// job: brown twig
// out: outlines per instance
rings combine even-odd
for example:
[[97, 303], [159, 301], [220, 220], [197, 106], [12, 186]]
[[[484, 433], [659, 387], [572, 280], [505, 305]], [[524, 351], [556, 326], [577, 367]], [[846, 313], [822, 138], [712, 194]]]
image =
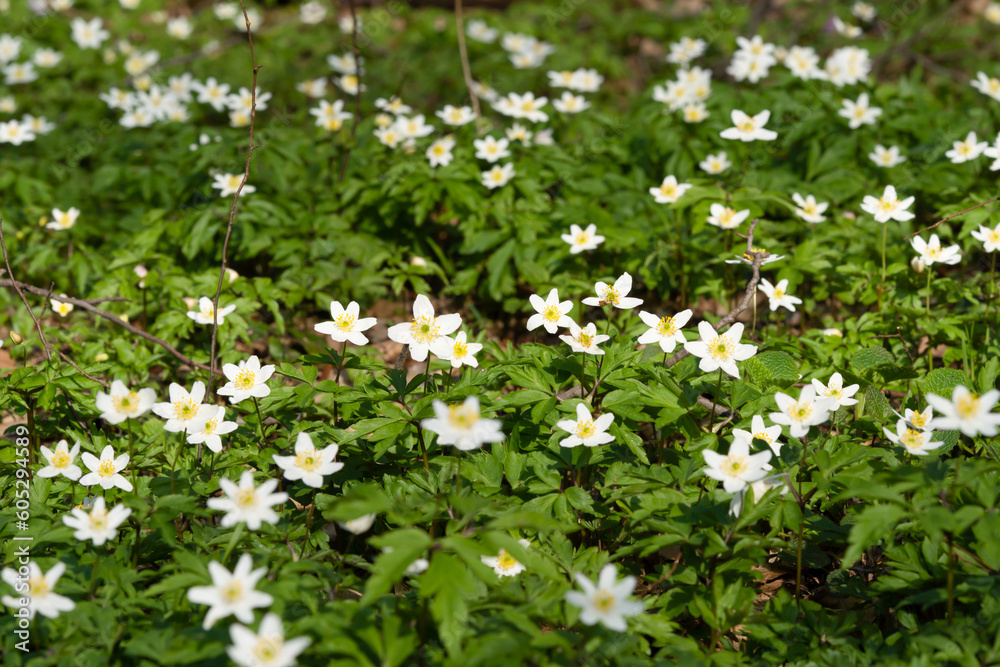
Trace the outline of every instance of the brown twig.
[[[770, 256], [770, 253], [752, 248], [754, 230], [759, 220], [754, 218], [746, 235], [737, 233], [737, 235], [747, 240], [747, 249], [744, 257], [752, 258], [752, 276], [747, 285], [744, 296], [740, 303], [714, 325], [714, 329], [718, 331], [734, 322], [739, 315], [750, 307], [756, 293], [756, 288], [760, 278], [760, 267], [765, 259]], [[682, 349], [666, 361], [666, 366], [672, 366], [690, 354], [686, 349]]]
[[935, 228], [942, 223], [993, 202], [1000, 201], [1000, 196], [999, 196], [992, 199], [982, 202], [964, 210], [946, 217], [936, 222], [929, 226], [905, 236], [904, 240], [908, 239], [929, 230]]
[[45, 338], [41, 324], [34, 314], [32, 309], [16, 280], [13, 280], [13, 272], [9, 260], [2, 229], [3, 219], [0, 214], [0, 248], [2, 248], [3, 257], [8, 275], [11, 276], [11, 281], [21, 300], [27, 309], [34, 323], [39, 335], [48, 361], [51, 361], [51, 354], [50, 347]]
[[227, 255], [230, 238], [236, 215], [238, 201], [242, 190], [248, 180], [252, 155], [254, 149], [253, 140], [255, 119], [257, 78], [260, 67], [256, 65], [250, 23], [243, 0], [239, 0], [244, 17], [249, 44], [253, 77], [251, 92], [251, 107], [247, 158], [243, 178], [233, 198], [222, 251], [222, 259], [221, 268], [213, 303], [213, 315], [208, 387], [208, 393], [211, 394], [214, 378], [216, 374], [216, 352], [218, 328], [218, 304], [227, 268]]
[[904, 338], [901, 333], [901, 328], [897, 326], [897, 334], [892, 334], [876, 335], [870, 336], [867, 340], [873, 339], [892, 338], [898, 338], [902, 343], [905, 351], [912, 365], [915, 363], [914, 357], [912, 356]]
[[483, 130], [481, 114], [478, 98], [473, 89], [474, 88], [466, 45], [464, 30], [463, 5], [463, 0], [455, 0], [455, 18], [457, 31], [457, 35], [464, 80], [469, 93], [476, 121], [477, 134], [482, 134]]
[[[194, 368], [205, 370], [211, 370], [209, 366], [195, 362], [177, 350], [167, 342], [121, 319], [115, 315], [94, 306], [91, 301], [60, 295], [60, 301], [72, 304], [97, 315], [125, 329], [162, 347], [184, 363]], [[7, 279], [0, 279], [0, 286], [11, 287], [41, 296], [47, 295], [48, 291], [42, 288], [19, 281]], [[221, 371], [215, 370], [215, 374], [222, 375]]]
[[346, 172], [355, 138], [358, 125], [360, 121], [361, 110], [362, 72], [360, 60], [360, 51], [358, 43], [358, 24], [354, 0], [348, 0], [348, 4], [352, 21], [352, 50], [355, 66], [355, 76], [357, 80], [357, 89], [355, 95], [355, 110], [350, 135], [350, 140], [343, 156], [339, 173], [338, 182], [343, 182]]

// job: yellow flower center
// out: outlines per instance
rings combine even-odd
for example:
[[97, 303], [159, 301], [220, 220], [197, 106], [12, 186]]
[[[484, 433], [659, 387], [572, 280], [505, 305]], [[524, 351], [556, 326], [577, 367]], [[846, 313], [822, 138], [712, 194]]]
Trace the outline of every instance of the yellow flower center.
[[543, 311], [543, 318], [548, 321], [553, 322], [557, 322], [562, 318], [562, 314], [558, 306], [554, 305], [548, 305]]
[[710, 355], [717, 360], [727, 360], [732, 357], [735, 351], [735, 344], [724, 336], [718, 336], [707, 345]]
[[468, 348], [466, 343], [460, 341], [456, 341], [453, 347], [453, 357], [456, 359], [460, 359], [465, 357], [468, 353]]
[[176, 419], [184, 421], [193, 418], [197, 412], [197, 406], [195, 402], [189, 398], [185, 399], [181, 399], [173, 404], [175, 420]]
[[900, 434], [900, 441], [907, 449], [914, 449], [920, 447], [924, 444], [924, 433], [918, 430], [906, 429], [905, 432]]
[[237, 188], [239, 187], [242, 181], [242, 177], [238, 175], [229, 175], [227, 178], [227, 184], [230, 189]]
[[879, 206], [882, 211], [887, 212], [894, 210], [900, 202], [900, 200], [896, 199], [889, 200], [884, 198], [880, 198], [879, 202]]
[[243, 598], [242, 583], [238, 581], [231, 581], [222, 588], [220, 595], [225, 602], [232, 603], [237, 602]]
[[747, 119], [737, 124], [738, 129], [743, 132], [751, 132], [755, 130], [756, 126], [755, 122], [751, 119]]
[[676, 193], [676, 186], [669, 184], [663, 184], [660, 188], [662, 194], [666, 197], [674, 197]]
[[620, 296], [618, 292], [614, 286], [608, 286], [604, 291], [602, 295], [602, 301], [607, 304], [616, 305], [619, 303]]
[[311, 472], [316, 470], [321, 466], [322, 460], [317, 451], [314, 448], [313, 450], [301, 452], [296, 455], [296, 465], [302, 469]]
[[481, 417], [473, 410], [462, 405], [458, 405], [449, 407], [449, 422], [451, 426], [464, 430], [470, 430]]
[[45, 596], [49, 593], [51, 589], [44, 577], [37, 576], [30, 579], [28, 583], [29, 587], [29, 595], [33, 598], [40, 598]]
[[439, 156], [443, 155], [445, 151], [443, 146], [439, 144], [438, 144], [434, 146], [432, 150], [434, 154]]
[[581, 232], [576, 235], [574, 240], [577, 245], [583, 245], [588, 243], [590, 239], [590, 235], [585, 232]]
[[237, 372], [236, 376], [233, 380], [233, 383], [236, 389], [245, 391], [253, 388], [255, 384], [255, 373], [246, 367]]
[[97, 472], [102, 477], [112, 477], [116, 472], [114, 460], [110, 459], [104, 459], [100, 461]]
[[778, 299], [782, 298], [785, 294], [783, 290], [775, 288], [774, 293], [774, 299]]
[[138, 398], [136, 392], [129, 392], [128, 394], [112, 396], [112, 400], [115, 410], [121, 413], [131, 414], [137, 411], [138, 407]]
[[59, 449], [55, 452], [50, 460], [50, 464], [54, 467], [62, 469], [68, 466], [71, 461], [70, 457], [67, 451]]
[[588, 348], [592, 346], [595, 337], [585, 332], [581, 331], [577, 339], [579, 345], [585, 348]]
[[601, 589], [595, 592], [592, 600], [594, 607], [604, 613], [609, 613], [614, 609], [616, 602], [612, 593], [603, 589]]
[[677, 333], [676, 321], [671, 317], [663, 317], [658, 321], [657, 330], [658, 334], [662, 336], [671, 336]]
[[101, 511], [95, 508], [90, 514], [89, 518], [91, 529], [97, 531], [103, 530], [107, 528], [108, 523], [107, 519], [108, 513], [106, 510]]
[[970, 394], [959, 399], [956, 406], [957, 411], [962, 418], [970, 418], [976, 415], [979, 410], [979, 399], [974, 395]]
[[427, 316], [422, 316], [412, 321], [411, 326], [411, 336], [419, 343], [429, 343], [436, 339], [439, 335], [439, 327], [436, 325], [435, 318]]
[[336, 131], [340, 129], [342, 125], [342, 120], [338, 119], [328, 119], [326, 122], [326, 129], [332, 131]]
[[245, 488], [238, 491], [235, 497], [237, 505], [242, 508], [250, 508], [256, 506], [258, 501], [258, 496], [256, 488]]
[[812, 202], [807, 202], [803, 205], [802, 210], [806, 213], [811, 215], [816, 213], [817, 204]]
[[592, 420], [585, 420], [577, 423], [575, 430], [575, 434], [582, 439], [588, 438], [594, 435], [596, 431], [596, 428]]
[[729, 455], [722, 464], [721, 468], [723, 472], [733, 477], [738, 477], [740, 473], [745, 472], [748, 467], [748, 463], [746, 457], [742, 456]]
[[913, 425], [918, 427], [922, 427], [926, 425], [929, 417], [922, 412], [912, 412], [909, 420]]
[[507, 572], [515, 568], [519, 564], [510, 553], [505, 550], [501, 549], [498, 559], [497, 566], [503, 571]]
[[356, 323], [356, 318], [346, 313], [344, 313], [337, 317], [335, 321], [336, 328], [346, 332], [352, 331]]
[[205, 434], [212, 434], [218, 426], [218, 419], [212, 419], [205, 422], [202, 433]]
[[787, 413], [794, 421], [803, 421], [809, 418], [813, 411], [812, 403], [808, 402], [797, 402], [788, 407]]
[[253, 650], [253, 653], [262, 664], [268, 664], [274, 660], [280, 653], [283, 646], [283, 641], [281, 637], [259, 637], [256, 645]]

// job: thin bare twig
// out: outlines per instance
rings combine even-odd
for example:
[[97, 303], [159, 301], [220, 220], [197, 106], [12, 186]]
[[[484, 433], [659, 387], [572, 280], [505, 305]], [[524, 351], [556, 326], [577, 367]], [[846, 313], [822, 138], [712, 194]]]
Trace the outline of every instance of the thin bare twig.
[[935, 228], [944, 222], [986, 205], [1000, 200], [1000, 196], [999, 196], [992, 199], [982, 202], [964, 210], [946, 217], [936, 222], [929, 226], [905, 236], [903, 240], [908, 239], [924, 232]]
[[[756, 288], [760, 278], [760, 267], [765, 259], [771, 255], [767, 252], [753, 249], [752, 245], [755, 228], [759, 220], [754, 218], [746, 235], [737, 234], [747, 240], [745, 257], [752, 260], [751, 268], [752, 272], [752, 279], [748, 282], [744, 296], [740, 303], [713, 326], [717, 331], [733, 323], [740, 314], [749, 308], [756, 294]], [[666, 366], [672, 366], [690, 354], [686, 349], [682, 349], [666, 361]]]
[[358, 22], [354, 0], [348, 0], [349, 9], [352, 22], [352, 50], [355, 66], [355, 75], [357, 82], [354, 104], [355, 110], [350, 135], [350, 140], [343, 156], [339, 174], [338, 182], [343, 182], [346, 172], [355, 138], [358, 125], [360, 121], [361, 111], [362, 71], [360, 60], [360, 49], [358, 43]]
[[249, 44], [253, 77], [251, 92], [251, 107], [247, 158], [243, 178], [233, 198], [222, 251], [222, 259], [221, 268], [213, 303], [213, 321], [210, 354], [208, 393], [211, 394], [216, 370], [216, 352], [218, 328], [218, 304], [227, 268], [227, 259], [228, 247], [236, 215], [238, 201], [242, 191], [249, 178], [250, 165], [254, 147], [253, 140], [255, 120], [257, 79], [260, 66], [256, 65], [250, 22], [243, 0], [239, 0], [244, 17]]
[[478, 97], [475, 93], [467, 51], [464, 29], [463, 4], [462, 0], [455, 0], [455, 18], [457, 31], [457, 35], [464, 80], [469, 93], [476, 121], [477, 134], [482, 134], [484, 129], [482, 125], [482, 120]]
[[[195, 362], [177, 350], [167, 342], [121, 319], [117, 316], [94, 306], [91, 301], [60, 295], [59, 301], [71, 304], [93, 313], [125, 329], [162, 347], [184, 363], [194, 368], [210, 371], [210, 366]], [[0, 279], [0, 287], [11, 287], [41, 296], [48, 294], [48, 290], [19, 281], [7, 279]], [[221, 371], [215, 370], [215, 374], [222, 375]]]
[[18, 284], [13, 278], [13, 272], [9, 260], [2, 229], [3, 219], [0, 215], [0, 248], [2, 248], [3, 257], [7, 272], [11, 277], [14, 287], [23, 303], [27, 309], [35, 325], [41, 340], [48, 361], [51, 361], [51, 354], [50, 347], [45, 338], [41, 324], [34, 314], [31, 307]]
[[892, 334], [876, 335], [870, 336], [867, 340], [873, 339], [892, 338], [898, 338], [902, 343], [905, 351], [912, 365], [915, 363], [914, 357], [912, 356], [904, 338], [901, 333], [901, 328], [897, 326], [897, 334]]

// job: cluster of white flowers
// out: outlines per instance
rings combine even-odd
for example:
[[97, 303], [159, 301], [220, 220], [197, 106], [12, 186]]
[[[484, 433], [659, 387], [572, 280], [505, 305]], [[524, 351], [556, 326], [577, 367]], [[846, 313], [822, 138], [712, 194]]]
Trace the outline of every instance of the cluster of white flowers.
[[680, 111], [682, 119], [689, 123], [697, 123], [706, 119], [710, 114], [706, 109], [705, 102], [711, 94], [711, 71], [696, 66], [692, 68], [679, 71], [676, 80], [666, 82], [665, 87], [657, 85], [653, 87], [653, 99], [666, 105], [668, 112]]
[[554, 46], [533, 36], [520, 33], [505, 33], [501, 39], [501, 47], [506, 51], [513, 66], [518, 69], [529, 69], [539, 67], [549, 55], [555, 52]]

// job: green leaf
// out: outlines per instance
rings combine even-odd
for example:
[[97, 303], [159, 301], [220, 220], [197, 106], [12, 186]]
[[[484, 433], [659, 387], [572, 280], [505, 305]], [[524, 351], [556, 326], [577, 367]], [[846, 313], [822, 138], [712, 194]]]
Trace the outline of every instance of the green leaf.
[[849, 546], [844, 555], [841, 567], [846, 569], [855, 564], [861, 556], [864, 550], [874, 545], [881, 539], [892, 535], [896, 523], [907, 516], [908, 511], [900, 506], [884, 504], [866, 507], [859, 513], [848, 537]]
[[950, 400], [956, 386], [962, 385], [971, 388], [972, 384], [967, 376], [958, 370], [946, 368], [932, 370], [920, 382], [921, 388], [925, 394], [932, 393]]

